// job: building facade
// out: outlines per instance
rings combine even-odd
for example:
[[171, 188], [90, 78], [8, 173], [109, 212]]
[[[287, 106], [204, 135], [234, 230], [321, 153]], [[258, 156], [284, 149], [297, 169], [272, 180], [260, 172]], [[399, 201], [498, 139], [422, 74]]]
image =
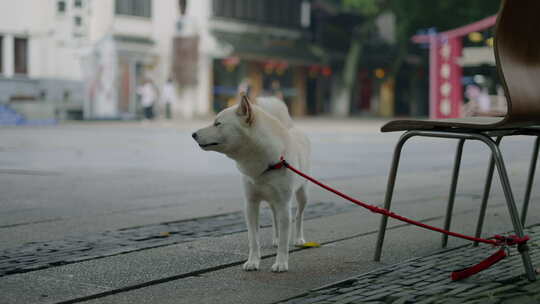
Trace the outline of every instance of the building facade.
[[177, 103], [173, 105], [173, 110], [184, 117], [209, 116], [236, 102], [238, 90], [247, 90], [251, 96], [274, 95], [283, 99], [293, 115], [315, 115], [332, 112], [331, 91], [335, 84], [335, 59], [318, 43], [313, 30], [312, 1], [306, 0], [44, 0], [0, 1], [0, 103], [8, 103], [15, 108], [23, 104], [44, 108], [61, 118], [110, 119], [132, 119], [140, 116], [140, 103], [136, 91], [141, 82], [149, 78], [159, 90], [168, 78], [172, 78], [177, 86]]
[[324, 111], [324, 104], [329, 102], [330, 82], [332, 71], [324, 62], [324, 51], [312, 43], [309, 29], [311, 25], [311, 2], [304, 0], [230, 0], [226, 1], [214, 0], [184, 0], [185, 11], [179, 19], [177, 36], [174, 42], [174, 54], [173, 72], [180, 89], [181, 99], [189, 104], [194, 115], [205, 115], [216, 112], [236, 102], [239, 90], [248, 91], [251, 96], [274, 95], [283, 99], [293, 115], [317, 114]]
[[133, 117], [137, 115], [138, 107], [135, 89], [143, 78], [151, 78], [158, 87], [170, 76], [173, 38], [176, 31], [175, 25], [180, 15], [180, 1], [171, 0], [18, 0], [0, 2], [0, 103], [30, 103], [55, 109], [55, 112], [70, 113], [92, 119]]

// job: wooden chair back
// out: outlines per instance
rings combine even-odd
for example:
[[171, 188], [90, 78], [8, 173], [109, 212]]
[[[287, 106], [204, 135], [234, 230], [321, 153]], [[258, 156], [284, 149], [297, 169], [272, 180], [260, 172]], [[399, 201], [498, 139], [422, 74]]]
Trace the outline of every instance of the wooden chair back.
[[495, 57], [500, 78], [504, 88], [508, 105], [508, 110], [504, 124], [540, 124], [540, 16], [540, 0], [502, 0], [501, 6], [495, 30]]

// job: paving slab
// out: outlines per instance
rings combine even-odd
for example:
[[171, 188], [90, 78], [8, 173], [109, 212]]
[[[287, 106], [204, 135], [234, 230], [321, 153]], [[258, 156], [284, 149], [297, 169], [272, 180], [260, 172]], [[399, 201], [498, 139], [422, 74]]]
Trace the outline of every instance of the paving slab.
[[[145, 250], [58, 267], [0, 278], [0, 295], [9, 295], [8, 303], [55, 303], [89, 296], [104, 295], [94, 301], [113, 303], [135, 298], [142, 303], [155, 303], [159, 296], [164, 303], [173, 299], [187, 299], [194, 303], [219, 299], [226, 303], [238, 301], [238, 294], [254, 303], [268, 303], [306, 292], [314, 288], [418, 256], [426, 256], [426, 262], [433, 258], [431, 254], [438, 251], [440, 237], [437, 233], [427, 232], [393, 221], [389, 222], [391, 226], [398, 227], [388, 232], [382, 263], [372, 263], [372, 258], [376, 232], [380, 216], [359, 209], [342, 214], [306, 221], [306, 239], [323, 243], [321, 248], [298, 251], [291, 254], [290, 272], [285, 274], [274, 274], [269, 272], [275, 250], [270, 245], [270, 229], [263, 229], [263, 254], [268, 256], [262, 263], [261, 271], [253, 273], [242, 272], [240, 264], [245, 260], [247, 250], [246, 233], [240, 233], [219, 237], [211, 237], [184, 244]], [[432, 224], [441, 225], [446, 196], [449, 172], [436, 171], [417, 176], [405, 172], [400, 175], [397, 190], [399, 199], [394, 203], [392, 210], [417, 219], [429, 219]], [[455, 207], [455, 215], [452, 230], [469, 233], [473, 232], [479, 200], [478, 169], [464, 170]], [[380, 188], [384, 188], [385, 177], [364, 178], [337, 180], [338, 187], [346, 192], [376, 204], [381, 202]], [[499, 190], [495, 187], [484, 230], [486, 235], [508, 231], [511, 227]], [[429, 263], [423, 266], [409, 266], [401, 270], [409, 275], [421, 273], [422, 277], [409, 283], [413, 286], [425, 288], [433, 283]], [[535, 223], [540, 222], [540, 206], [532, 203], [529, 222]], [[319, 192], [315, 197], [336, 200], [333, 196]], [[215, 287], [202, 292], [194, 289], [197, 285]], [[465, 241], [451, 239], [450, 246], [461, 246]], [[30, 286], [39, 286], [39, 288], [19, 288], [16, 282]], [[448, 263], [457, 266], [461, 261], [448, 259]], [[378, 300], [380, 295], [374, 292], [369, 300]], [[393, 268], [383, 268], [382, 272], [393, 274]], [[521, 193], [522, 185], [517, 184], [516, 193]], [[376, 288], [386, 288], [381, 284], [370, 284]], [[430, 289], [432, 293], [439, 293], [440, 289]], [[442, 272], [434, 277], [444, 276]], [[231, 283], [238, 288], [231, 288]]]
[[[439, 249], [439, 234], [423, 231], [411, 226], [402, 226], [388, 231], [382, 263], [372, 263], [372, 257], [379, 217], [359, 209], [357, 211], [305, 221], [307, 239], [322, 242], [324, 247], [298, 251], [291, 254], [289, 272], [285, 274], [276, 274], [269, 272], [275, 250], [270, 244], [271, 229], [262, 229], [263, 253], [267, 258], [261, 263], [261, 271], [253, 273], [242, 272], [240, 264], [245, 260], [247, 250], [246, 233], [240, 233], [219, 237], [201, 239], [190, 243], [152, 249], [17, 275], [0, 278], [0, 294], [10, 294], [13, 298], [20, 292], [24, 293], [21, 299], [31, 298], [36, 299], [35, 303], [49, 303], [126, 290], [120, 294], [106, 297], [115, 303], [117, 297], [128, 296], [137, 290], [160, 289], [168, 281], [182, 285], [181, 281], [194, 276], [217, 281], [257, 282], [261, 284], [276, 284], [299, 291], [305, 291], [390, 264], [396, 263], [420, 255], [427, 255]], [[425, 204], [435, 204], [440, 202], [418, 202], [395, 206], [397, 210], [412, 209], [418, 218], [436, 217], [432, 223], [442, 222], [441, 217], [431, 208], [421, 208]], [[497, 219], [497, 214], [505, 212], [505, 206], [494, 202], [488, 212], [486, 231], [501, 231], [508, 225]], [[458, 231], [471, 229], [470, 223], [476, 218], [476, 212], [467, 211], [466, 206], [456, 207], [460, 213], [455, 216], [454, 227]], [[12, 282], [24, 282], [30, 286], [35, 285], [41, 288], [27, 291], [19, 288]], [[273, 302], [285, 298], [280, 293], [274, 293]], [[462, 245], [465, 241], [451, 240], [451, 246]], [[252, 288], [254, 295], [263, 290]], [[429, 265], [425, 271], [429, 277]], [[61, 292], [70, 288], [73, 292]]]
[[60, 279], [44, 276], [34, 275], [30, 278], [23, 276], [12, 276], [2, 279], [0, 286], [0, 304], [18, 304], [41, 303], [57, 303], [65, 300], [77, 298], [91, 294], [97, 294], [107, 291], [109, 288], [95, 284], [91, 284], [74, 282], [68, 278], [64, 279]]
[[[241, 211], [232, 212], [235, 225], [222, 230], [221, 226], [230, 224], [227, 216], [220, 220], [221, 216], [209, 217], [202, 220], [194, 220], [167, 222], [159, 224], [143, 224], [135, 228], [126, 228], [98, 233], [75, 234], [61, 240], [44, 240], [28, 243], [18, 247], [0, 250], [0, 256], [5, 256], [6, 260], [0, 260], [0, 276], [6, 273], [24, 272], [57, 265], [75, 262], [132, 251], [184, 242], [204, 236], [215, 236], [245, 230], [244, 218]], [[442, 186], [438, 178], [447, 175], [437, 171], [417, 178], [407, 174], [402, 177], [401, 183], [406, 190], [399, 188], [399, 197], [393, 205], [391, 209], [413, 218], [440, 217], [440, 212], [444, 208], [446, 185]], [[326, 216], [337, 213], [359, 211], [356, 220], [345, 221], [346, 225], [337, 224], [327, 237], [350, 237], [351, 228], [358, 234], [373, 232], [378, 226], [379, 216], [330, 195], [317, 189], [312, 189], [312, 196], [314, 201], [307, 207], [308, 219], [313, 212], [315, 216]], [[382, 181], [379, 177], [359, 179], [341, 180], [336, 183], [338, 188], [370, 203], [380, 205], [380, 194], [375, 190]], [[477, 186], [467, 184], [460, 186], [460, 192], [457, 196], [455, 210], [458, 217], [460, 212], [474, 208], [479, 204], [480, 196], [474, 194], [480, 191]], [[306, 224], [306, 235], [320, 241], [320, 232], [312, 233]], [[471, 179], [475, 174], [475, 170], [464, 170], [462, 179]], [[492, 206], [500, 206], [504, 204], [499, 196], [490, 201]], [[426, 194], [422, 187], [429, 187], [433, 194]], [[20, 230], [26, 236], [37, 233]], [[320, 199], [326, 199], [329, 201], [317, 203]], [[170, 233], [168, 237], [163, 237], [162, 233]], [[537, 213], [531, 212], [532, 220]], [[42, 225], [55, 225], [52, 223], [43, 223]], [[508, 217], [501, 218], [509, 222]], [[430, 213], [425, 211], [431, 207]], [[390, 219], [390, 225], [395, 222]], [[494, 188], [494, 195], [498, 194]], [[497, 214], [504, 215], [504, 211]]]
[[[483, 245], [476, 247], [468, 245], [443, 251], [365, 273], [306, 293], [279, 303], [283, 304], [322, 303], [318, 300], [323, 296], [325, 303], [369, 303], [376, 300], [389, 304], [408, 303], [534, 303], [540, 303], [540, 280], [532, 283], [526, 279], [520, 255], [515, 248], [510, 251], [510, 256], [504, 259], [490, 268], [464, 280], [454, 281], [450, 280], [450, 272], [479, 263], [495, 250], [490, 246]], [[526, 229], [526, 234], [530, 235], [532, 239], [529, 243], [533, 265], [540, 265], [540, 224]], [[378, 287], [373, 290], [368, 290], [374, 286]], [[436, 277], [436, 281], [429, 278]]]
[[162, 284], [154, 288], [142, 289], [127, 293], [124, 293], [90, 301], [87, 303], [100, 304], [108, 303], [125, 304], [153, 304], [157, 303], [162, 304], [200, 304], [243, 304], [266, 303], [273, 301], [277, 296], [284, 298], [292, 296], [302, 292], [302, 289], [276, 284], [278, 285], [248, 281], [241, 281], [233, 279], [211, 279], [204, 277], [193, 277], [179, 281], [175, 281]]
[[[384, 298], [389, 294], [401, 294], [399, 298], [435, 295], [454, 289], [448, 287], [450, 272], [456, 269], [455, 263], [441, 264], [441, 260], [449, 261], [450, 254], [441, 256], [432, 255], [440, 251], [439, 245], [429, 233], [418, 233], [414, 227], [407, 226], [399, 229], [401, 233], [393, 233], [388, 236], [393, 245], [399, 247], [400, 251], [389, 251], [382, 263], [372, 263], [372, 257], [375, 235], [366, 235], [327, 244], [321, 247], [293, 252], [290, 257], [290, 271], [286, 273], [276, 274], [269, 271], [274, 258], [270, 256], [262, 260], [260, 272], [244, 272], [239, 265], [201, 274], [197, 277], [201, 287], [213, 285], [201, 295], [200, 291], [186, 291], [191, 285], [184, 283], [184, 279], [175, 280], [164, 284], [158, 284], [89, 301], [88, 303], [128, 303], [136, 298], [142, 303], [174, 303], [169, 299], [176, 299], [177, 303], [214, 303], [215, 299], [220, 299], [219, 303], [273, 303], [285, 299], [287, 294], [296, 291], [297, 295], [307, 293], [318, 301], [308, 301], [304, 303], [319, 303], [325, 295], [319, 293], [315, 294], [309, 291], [317, 287], [346, 279], [359, 273], [367, 273], [362, 285], [362, 290], [351, 290], [351, 285], [347, 285], [348, 290], [342, 300], [352, 301], [359, 298], [359, 293], [367, 293], [369, 301]], [[242, 298], [237, 298], [224, 291], [231, 282], [235, 282]], [[476, 288], [478, 292], [486, 281], [484, 277], [479, 283], [465, 283], [468, 289]], [[473, 249], [475, 255], [485, 257], [489, 250]], [[463, 221], [469, 221], [475, 217], [473, 214], [462, 217]], [[467, 251], [461, 248], [453, 250], [459, 255]], [[522, 273], [522, 268], [516, 266], [514, 275]], [[466, 263], [471, 261], [470, 255], [463, 254]], [[425, 255], [425, 260], [418, 261], [417, 255]], [[392, 264], [408, 260], [405, 264]], [[385, 276], [380, 281], [374, 279]], [[431, 281], [436, 276], [438, 281]], [[365, 243], [371, 246], [361, 246]]]
[[[239, 262], [243, 260], [243, 256], [222, 252], [213, 252], [196, 249], [190, 246], [182, 245], [158, 248], [148, 251], [144, 251], [95, 260], [10, 276], [0, 278], [0, 295], [8, 294], [17, 300], [12, 303], [54, 303], [106, 292], [156, 281], [184, 276], [198, 271]], [[40, 286], [34, 289], [30, 288], [26, 290], [19, 288], [19, 284], [26, 286]], [[27, 302], [25, 298], [31, 298], [35, 301]], [[18, 299], [16, 295], [20, 295], [22, 300]]]

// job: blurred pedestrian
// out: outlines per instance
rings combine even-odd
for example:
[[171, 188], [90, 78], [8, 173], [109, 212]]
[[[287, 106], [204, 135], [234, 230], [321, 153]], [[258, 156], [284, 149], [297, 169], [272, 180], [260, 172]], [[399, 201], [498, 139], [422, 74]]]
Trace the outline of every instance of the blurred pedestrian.
[[161, 94], [161, 100], [162, 102], [165, 106], [165, 115], [166, 119], [172, 119], [172, 108], [173, 106], [176, 102], [176, 93], [175, 86], [171, 77], [167, 81], [163, 86]]
[[481, 91], [479, 87], [475, 84], [470, 84], [466, 86], [465, 92], [465, 96], [469, 101], [464, 106], [463, 108], [464, 114], [462, 115], [466, 117], [477, 116], [479, 109], [478, 99], [480, 95]]
[[491, 109], [491, 99], [488, 92], [487, 88], [483, 88], [480, 93], [478, 97], [478, 100], [479, 112], [485, 114], [490, 113]]
[[483, 88], [475, 84], [471, 84], [466, 87], [465, 91], [465, 95], [469, 101], [463, 108], [464, 112], [464, 116], [490, 116], [496, 114], [492, 109], [491, 98], [489, 95], [487, 88]]
[[157, 98], [157, 93], [154, 85], [150, 79], [146, 78], [141, 86], [137, 90], [137, 94], [141, 95], [141, 105], [143, 108], [143, 113], [144, 119], [151, 120], [154, 118], [154, 105]]

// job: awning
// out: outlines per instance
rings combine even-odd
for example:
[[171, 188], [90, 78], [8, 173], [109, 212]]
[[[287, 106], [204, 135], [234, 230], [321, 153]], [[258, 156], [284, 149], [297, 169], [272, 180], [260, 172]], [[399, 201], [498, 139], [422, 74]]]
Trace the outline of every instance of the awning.
[[139, 44], [154, 45], [155, 43], [153, 40], [147, 37], [138, 36], [122, 35], [114, 35], [114, 40], [119, 42], [130, 43]]
[[231, 56], [238, 56], [242, 58], [257, 60], [266, 60], [285, 61], [291, 64], [305, 65], [316, 64], [324, 64], [324, 53], [321, 49], [314, 46], [305, 40], [295, 40], [280, 38], [276, 38], [269, 35], [258, 35], [247, 33], [241, 34], [218, 31], [212, 31], [218, 43], [231, 48], [232, 50]]

